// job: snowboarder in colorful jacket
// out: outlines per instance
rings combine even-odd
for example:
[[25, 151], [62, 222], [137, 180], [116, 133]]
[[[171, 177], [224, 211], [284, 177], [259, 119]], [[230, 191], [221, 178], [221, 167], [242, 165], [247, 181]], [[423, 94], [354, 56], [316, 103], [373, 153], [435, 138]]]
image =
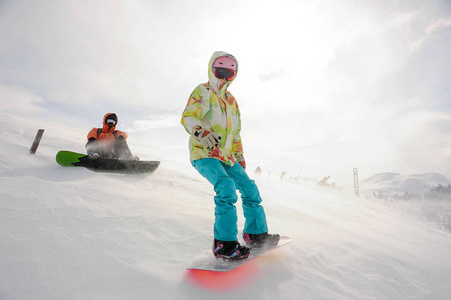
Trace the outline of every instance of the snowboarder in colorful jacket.
[[132, 155], [126, 141], [128, 135], [127, 133], [116, 129], [118, 118], [115, 113], [106, 113], [103, 119], [103, 128], [94, 128], [88, 133], [87, 137], [88, 141], [85, 147], [86, 147], [87, 153], [90, 158], [97, 158], [101, 157], [106, 158], [130, 160], [138, 160], [138, 157]]
[[265, 245], [276, 245], [279, 240], [279, 234], [268, 234], [265, 211], [261, 205], [261, 198], [257, 187], [254, 181], [250, 179], [245, 171], [245, 162], [240, 134], [241, 128], [240, 112], [235, 97], [227, 90], [235, 78], [238, 70], [238, 63], [235, 57], [225, 52], [215, 52], [211, 58], [208, 67], [209, 82], [198, 85], [191, 95], [182, 116], [182, 124], [190, 136], [189, 142], [190, 160], [195, 169], [213, 185], [216, 194], [214, 198], [215, 204], [215, 216], [213, 252], [215, 256], [233, 260], [247, 258], [250, 252], [249, 248], [239, 244], [237, 237], [238, 233], [237, 224], [237, 214], [235, 205], [238, 199], [236, 189], [240, 191], [242, 200], [245, 223], [243, 233], [243, 237], [248, 246], [258, 247]]

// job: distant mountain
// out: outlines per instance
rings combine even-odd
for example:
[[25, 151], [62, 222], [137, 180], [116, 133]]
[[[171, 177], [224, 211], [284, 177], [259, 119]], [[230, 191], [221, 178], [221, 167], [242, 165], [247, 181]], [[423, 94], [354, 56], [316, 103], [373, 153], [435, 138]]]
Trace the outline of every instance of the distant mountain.
[[392, 173], [389, 172], [377, 174], [365, 180], [361, 184], [361, 189], [364, 191], [377, 191], [391, 193], [423, 193], [429, 191], [430, 189], [439, 185], [446, 185], [451, 184], [451, 180], [439, 173], [430, 173], [411, 175], [402, 175], [398, 173]]

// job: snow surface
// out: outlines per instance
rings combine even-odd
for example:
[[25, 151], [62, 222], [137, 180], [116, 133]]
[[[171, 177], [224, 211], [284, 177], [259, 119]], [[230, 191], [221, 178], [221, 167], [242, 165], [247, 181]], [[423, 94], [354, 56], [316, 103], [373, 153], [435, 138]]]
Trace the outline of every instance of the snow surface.
[[[1, 135], [0, 152], [0, 299], [212, 299], [335, 299], [451, 299], [451, 234], [424, 223], [395, 213], [385, 206], [352, 196], [352, 191], [319, 188], [312, 181], [289, 181], [266, 176], [255, 177], [262, 194], [271, 232], [290, 236], [294, 242], [246, 265], [242, 270], [221, 276], [186, 271], [194, 262], [211, 256], [213, 213], [213, 189], [188, 163], [187, 149], [180, 149], [158, 139], [130, 138], [129, 143], [134, 153], [144, 160], [161, 159], [160, 169], [150, 175], [124, 175], [95, 173], [83, 168], [63, 168], [54, 162], [58, 150], [83, 151], [86, 133], [90, 128], [74, 128], [41, 120], [22, 119], [16, 116], [0, 114]], [[28, 153], [38, 128], [45, 128], [44, 136], [35, 155]], [[244, 224], [239, 204], [240, 228]]]

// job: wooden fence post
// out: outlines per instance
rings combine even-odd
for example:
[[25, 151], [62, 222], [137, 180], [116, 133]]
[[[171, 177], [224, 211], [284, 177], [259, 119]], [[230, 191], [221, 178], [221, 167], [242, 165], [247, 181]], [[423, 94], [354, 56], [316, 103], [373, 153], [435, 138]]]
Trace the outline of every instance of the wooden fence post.
[[39, 144], [44, 132], [44, 129], [39, 129], [37, 132], [36, 136], [32, 145], [30, 149], [30, 153], [33, 154], [35, 154], [36, 151], [39, 145]]
[[358, 197], [359, 197], [359, 188], [358, 177], [358, 173], [357, 168], [355, 168], [353, 169], [354, 179], [354, 184], [355, 196]]

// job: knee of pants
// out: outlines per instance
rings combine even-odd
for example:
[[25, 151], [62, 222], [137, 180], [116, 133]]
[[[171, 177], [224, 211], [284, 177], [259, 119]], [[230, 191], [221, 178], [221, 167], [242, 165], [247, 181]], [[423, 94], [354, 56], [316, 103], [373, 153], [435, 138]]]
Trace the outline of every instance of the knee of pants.
[[262, 202], [258, 188], [253, 180], [250, 180], [247, 185], [240, 189], [243, 201], [248, 205], [253, 206], [258, 205]]
[[253, 180], [251, 180], [247, 187], [247, 191], [246, 192], [250, 195], [248, 196], [252, 198], [259, 199], [260, 197], [260, 195], [259, 190], [257, 186]]
[[228, 178], [224, 178], [216, 183], [215, 187], [214, 187], [216, 194], [215, 200], [216, 204], [235, 204], [237, 201], [236, 187], [232, 179]]

